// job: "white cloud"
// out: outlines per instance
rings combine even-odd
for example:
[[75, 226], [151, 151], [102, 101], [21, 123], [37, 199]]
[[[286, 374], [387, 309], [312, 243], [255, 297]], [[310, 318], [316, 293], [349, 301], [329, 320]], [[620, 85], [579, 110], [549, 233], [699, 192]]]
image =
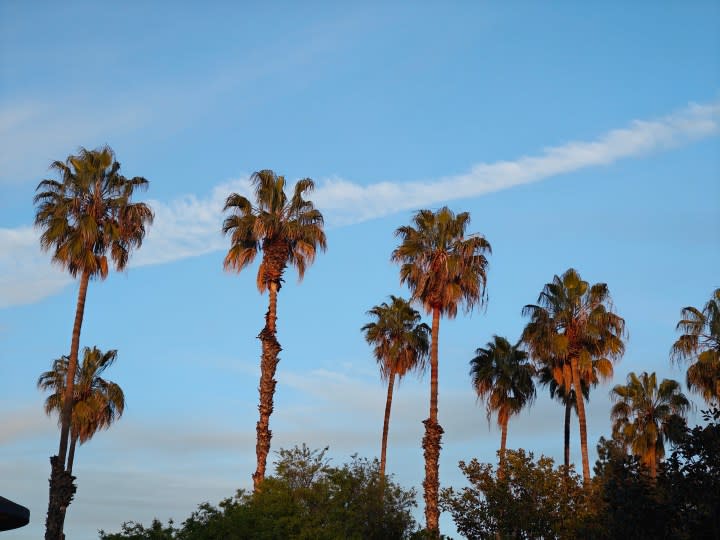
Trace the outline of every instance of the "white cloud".
[[624, 158], [634, 157], [674, 147], [690, 141], [714, 135], [720, 130], [720, 101], [704, 105], [692, 104], [678, 112], [653, 121], [635, 120], [629, 127], [613, 130], [593, 141], [573, 141], [559, 146], [547, 148], [538, 156], [525, 156], [513, 161], [476, 164], [467, 173], [425, 182], [394, 183], [386, 182], [364, 186], [341, 179], [326, 180], [313, 196], [313, 200], [326, 214], [330, 223], [337, 225], [355, 223], [401, 211], [429, 206], [447, 201], [478, 196], [590, 167], [610, 164]]
[[15, 229], [6, 229], [0, 228], [0, 308], [10, 306], [35, 302], [60, 290], [71, 281], [70, 277], [55, 266], [51, 264], [49, 256], [41, 252], [39, 245], [39, 235], [36, 230], [31, 227], [20, 227]]
[[[590, 167], [607, 165], [622, 159], [641, 156], [717, 134], [720, 129], [720, 101], [707, 104], [693, 104], [673, 114], [652, 121], [636, 120], [627, 127], [610, 131], [593, 141], [574, 141], [558, 146], [547, 148], [537, 156], [525, 156], [512, 161], [477, 164], [464, 174], [444, 177], [435, 180], [400, 183], [390, 182], [363, 185], [339, 178], [320, 181], [312, 199], [323, 212], [329, 227], [353, 224], [402, 211], [435, 205], [452, 200], [474, 197]], [[133, 266], [160, 264], [225, 249], [228, 242], [220, 233], [224, 200], [230, 192], [250, 193], [248, 177], [218, 184], [208, 196], [201, 198], [191, 194], [169, 202], [149, 201], [157, 216], [143, 247], [130, 261]], [[57, 291], [70, 281], [58, 271], [51, 269], [37, 246], [37, 233], [28, 226], [15, 229], [0, 229], [0, 307], [33, 302]], [[2, 119], [5, 124], [12, 127], [33, 117], [31, 113], [19, 111], [15, 116]]]

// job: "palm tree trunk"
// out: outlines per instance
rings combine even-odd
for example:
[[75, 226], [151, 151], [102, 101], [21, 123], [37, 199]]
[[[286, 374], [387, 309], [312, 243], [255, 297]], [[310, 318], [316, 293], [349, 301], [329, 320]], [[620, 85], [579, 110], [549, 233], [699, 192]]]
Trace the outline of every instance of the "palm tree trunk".
[[84, 271], [81, 276], [76, 309], [76, 313], [74, 322], [65, 388], [63, 399], [63, 406], [61, 414], [61, 434], [58, 455], [63, 466], [65, 466], [72, 412], [75, 373], [76, 375], [81, 329], [83, 320], [86, 297], [90, 276], [89, 272]]
[[69, 449], [68, 454], [67, 471], [70, 475], [72, 472], [75, 452], [77, 440], [78, 438], [77, 434], [73, 433], [71, 440]]
[[500, 479], [504, 478], [505, 460], [506, 447], [507, 433], [508, 419], [509, 418], [505, 417], [501, 425], [501, 435], [500, 458], [498, 476]]
[[590, 474], [588, 453], [587, 440], [587, 429], [584, 402], [580, 382], [580, 378], [577, 358], [571, 358], [572, 381], [575, 392], [579, 425], [582, 459], [583, 477], [583, 481], [586, 486], [590, 483]]
[[65, 468], [68, 442], [72, 413], [75, 373], [76, 375], [81, 330], [90, 275], [86, 270], [81, 275], [71, 345], [63, 403], [61, 414], [61, 431], [58, 455], [50, 457], [51, 465], [51, 476], [49, 482], [49, 500], [46, 521], [45, 540], [62, 540], [65, 512], [72, 500], [77, 487], [73, 484], [74, 477]]
[[45, 540], [64, 540], [63, 528], [66, 510], [71, 502], [76, 491], [76, 487], [74, 483], [75, 477], [68, 473], [60, 463], [58, 456], [51, 456], [50, 460], [51, 466], [50, 489], [50, 496], [46, 521], [46, 525]]
[[655, 447], [653, 447], [651, 452], [648, 452], [649, 456], [649, 465], [651, 481], [655, 484], [657, 473], [657, 455]]
[[568, 397], [565, 403], [564, 435], [564, 465], [566, 469], [566, 475], [567, 475], [570, 462], [570, 427], [572, 404], [570, 397]]
[[272, 280], [269, 284], [269, 306], [265, 317], [266, 325], [258, 336], [262, 343], [261, 364], [261, 373], [259, 389], [259, 420], [256, 426], [257, 439], [256, 446], [257, 468], [252, 476], [255, 493], [260, 490], [260, 485], [265, 476], [267, 457], [269, 453], [272, 433], [269, 427], [269, 419], [274, 407], [273, 400], [277, 382], [274, 377], [279, 360], [278, 355], [282, 349], [276, 338], [277, 304], [277, 296], [279, 288], [279, 282]]
[[439, 536], [439, 456], [443, 431], [438, 421], [438, 346], [440, 311], [438, 307], [433, 307], [431, 357], [430, 400], [430, 417], [423, 422], [425, 426], [425, 433], [422, 443], [424, 451], [425, 465], [425, 478], [423, 482], [425, 505], [426, 528], [432, 535]]
[[386, 455], [388, 434], [391, 409], [395, 376], [395, 372], [391, 372], [388, 382], [388, 387], [385, 412], [381, 448], [380, 473], [381, 482], [383, 481], [385, 476], [386, 462]]

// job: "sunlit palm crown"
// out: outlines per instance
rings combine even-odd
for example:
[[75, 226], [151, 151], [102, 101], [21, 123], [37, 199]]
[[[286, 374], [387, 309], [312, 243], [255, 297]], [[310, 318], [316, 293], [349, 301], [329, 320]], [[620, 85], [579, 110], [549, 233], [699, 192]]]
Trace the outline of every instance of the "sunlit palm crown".
[[705, 305], [702, 311], [692, 306], [684, 307], [681, 313], [682, 319], [677, 323], [677, 328], [682, 334], [674, 344], [671, 351], [671, 356], [675, 361], [686, 360], [694, 361], [687, 371], [687, 383], [689, 388], [700, 393], [707, 402], [720, 400], [720, 287], [713, 292], [712, 297]]
[[523, 308], [523, 315], [531, 317], [523, 333], [522, 340], [527, 344], [533, 357], [540, 362], [552, 366], [554, 380], [563, 386], [569, 379], [562, 369], [570, 358], [577, 356], [581, 378], [591, 382], [594, 378], [605, 378], [612, 374], [612, 361], [621, 357], [624, 352], [625, 321], [613, 312], [607, 284], [601, 283], [592, 285], [582, 280], [576, 270], [570, 268], [561, 276], [554, 276], [552, 283], [546, 284], [538, 299], [538, 305], [528, 305]]
[[477, 348], [475, 357], [470, 361], [470, 373], [473, 387], [477, 393], [479, 398], [486, 400], [486, 412], [489, 419], [493, 411], [498, 413], [498, 422], [501, 426], [511, 415], [519, 413], [523, 408], [534, 400], [536, 393], [533, 381], [535, 369], [528, 360], [528, 354], [516, 346], [511, 345], [504, 337], [494, 336], [492, 341], [487, 344], [485, 348]]
[[393, 375], [404, 376], [408, 371], [415, 370], [422, 372], [425, 368], [429, 351], [430, 329], [428, 325], [421, 322], [421, 315], [404, 299], [391, 295], [389, 304], [385, 302], [374, 307], [367, 313], [375, 318], [374, 322], [369, 323], [362, 327], [366, 340], [370, 345], [374, 345], [374, 354], [380, 368], [382, 377], [386, 379]]
[[258, 290], [264, 292], [271, 281], [280, 285], [285, 267], [289, 263], [296, 267], [301, 280], [307, 267], [313, 263], [318, 247], [324, 251], [326, 247], [326, 238], [323, 228], [323, 216], [304, 195], [315, 189], [312, 179], [302, 179], [295, 184], [293, 196], [288, 200], [285, 190], [285, 177], [276, 175], [272, 170], [263, 170], [253, 174], [251, 181], [255, 190], [255, 206], [246, 198], [233, 192], [227, 199], [223, 210], [233, 212], [223, 222], [223, 233], [231, 235], [231, 247], [224, 260], [224, 269], [238, 271], [251, 264], [259, 251], [263, 251], [263, 258], [258, 270], [257, 281]]
[[412, 299], [421, 301], [428, 312], [435, 308], [448, 317], [455, 317], [459, 303], [463, 302], [468, 311], [478, 304], [482, 304], [486, 298], [487, 266], [488, 262], [485, 254], [491, 252], [491, 246], [485, 238], [475, 234], [465, 237], [465, 231], [470, 221], [470, 213], [464, 212], [456, 215], [446, 206], [434, 213], [429, 210], [419, 210], [412, 219], [413, 225], [397, 228], [395, 235], [401, 238], [401, 244], [393, 251], [392, 260], [401, 264], [400, 272], [401, 282], [408, 284], [412, 292]]
[[[74, 399], [71, 424], [74, 432], [82, 444], [92, 437], [96, 431], [107, 428], [123, 414], [125, 402], [123, 391], [116, 383], [104, 379], [100, 376], [117, 358], [117, 350], [111, 350], [104, 353], [95, 347], [91, 349], [86, 347], [83, 351], [83, 360], [76, 373], [73, 393]], [[64, 356], [54, 360], [52, 369], [42, 374], [39, 378], [37, 384], [40, 389], [53, 392], [45, 401], [45, 412], [49, 415], [62, 410], [62, 401], [65, 388], [69, 357]]]
[[142, 177], [126, 178], [119, 173], [120, 166], [109, 146], [96, 150], [80, 149], [79, 155], [69, 156], [65, 163], [56, 160], [50, 167], [58, 173], [59, 180], [46, 179], [39, 183], [34, 201], [37, 206], [35, 225], [42, 228], [40, 240], [42, 248], [46, 250], [53, 248], [53, 261], [67, 269], [73, 277], [86, 271], [90, 276], [103, 279], [107, 276], [108, 264], [106, 255], [109, 251], [112, 260], [119, 271], [125, 268], [131, 250], [140, 246], [145, 235], [145, 227], [153, 222], [153, 213], [146, 204], [131, 202], [135, 188], [145, 189], [149, 183]]
[[616, 402], [611, 411], [611, 418], [613, 422], [613, 436], [631, 448], [632, 452], [639, 456], [644, 456], [654, 448], [658, 457], [664, 456], [664, 441], [677, 439], [686, 414], [691, 404], [681, 390], [679, 383], [673, 380], [663, 379], [658, 388], [655, 372], [651, 374], [644, 372], [638, 376], [631, 372], [628, 376], [626, 385], [616, 385], [610, 395]]

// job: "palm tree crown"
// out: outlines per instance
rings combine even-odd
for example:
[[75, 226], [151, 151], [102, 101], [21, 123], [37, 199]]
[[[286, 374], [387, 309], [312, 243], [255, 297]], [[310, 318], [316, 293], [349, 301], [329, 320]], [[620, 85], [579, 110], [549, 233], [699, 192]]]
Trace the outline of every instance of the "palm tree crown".
[[[95, 347], [91, 349], [87, 347], [83, 350], [83, 359], [76, 372], [73, 396], [71, 428], [72, 438], [71, 454], [74, 453], [74, 442], [78, 441], [83, 444], [92, 438], [97, 431], [108, 428], [123, 415], [125, 404], [124, 394], [120, 386], [101, 377], [102, 373], [113, 364], [117, 356], [117, 350], [103, 352]], [[62, 411], [69, 359], [67, 355], [54, 360], [52, 370], [42, 373], [36, 385], [42, 390], [53, 392], [47, 397], [44, 407], [47, 415]], [[73, 459], [71, 455], [68, 461], [70, 472]]]
[[632, 452], [640, 457], [642, 462], [650, 468], [651, 476], [656, 477], [656, 461], [664, 456], [664, 442], [676, 440], [678, 434], [678, 427], [684, 425], [685, 416], [691, 404], [681, 390], [679, 383], [673, 380], [663, 379], [658, 387], [655, 373], [642, 372], [639, 377], [632, 371], [628, 376], [626, 385], [616, 385], [611, 392], [612, 399], [616, 402], [611, 411], [611, 418], [613, 422], [613, 436], [631, 448]]
[[253, 174], [251, 180], [255, 193], [256, 206], [246, 198], [236, 193], [231, 194], [227, 199], [223, 210], [233, 212], [224, 221], [222, 231], [231, 236], [231, 247], [224, 260], [225, 270], [240, 271], [254, 261], [258, 251], [263, 251], [263, 258], [258, 270], [257, 285], [260, 292], [265, 292], [272, 281], [280, 285], [285, 267], [289, 263], [296, 267], [300, 280], [304, 275], [306, 268], [313, 263], [318, 247], [324, 251], [326, 247], [326, 238], [323, 228], [323, 217], [311, 201], [304, 199], [304, 195], [314, 189], [314, 182], [308, 178], [300, 180], [295, 184], [293, 196], [289, 200], [285, 192], [285, 177], [276, 175], [272, 170], [263, 170]]
[[429, 350], [429, 341], [430, 327], [426, 324], [421, 322], [421, 315], [404, 299], [390, 294], [390, 304], [384, 302], [368, 311], [367, 313], [376, 319], [362, 327], [366, 341], [374, 347], [373, 352], [378, 364], [383, 379], [387, 380], [394, 375], [402, 377], [412, 370], [424, 371]]
[[537, 305], [528, 305], [523, 308], [523, 315], [531, 317], [524, 331], [522, 339], [527, 345], [533, 358], [541, 363], [549, 361], [556, 384], [566, 386], [569, 379], [575, 392], [579, 419], [584, 481], [589, 482], [589, 461], [587, 453], [587, 439], [584, 403], [582, 396], [582, 379], [591, 380], [594, 369], [601, 368], [604, 373], [610, 372], [611, 362], [620, 358], [624, 351], [625, 321], [613, 312], [608, 287], [603, 283], [591, 285], [582, 279], [576, 270], [570, 268], [561, 276], [554, 276], [553, 281], [546, 284], [539, 296]]
[[104, 279], [108, 272], [107, 252], [120, 272], [126, 267], [131, 250], [140, 246], [145, 235], [146, 227], [153, 222], [153, 212], [145, 203], [131, 202], [135, 189], [147, 189], [148, 181], [141, 177], [126, 178], [119, 173], [120, 167], [112, 150], [108, 146], [95, 150], [80, 149], [79, 155], [70, 155], [65, 162], [54, 161], [50, 168], [58, 172], [60, 180], [47, 179], [40, 182], [34, 200], [37, 207], [35, 225], [42, 228], [40, 243], [44, 251], [53, 248], [53, 261], [66, 268], [73, 277], [83, 273]]
[[690, 389], [699, 392], [707, 403], [720, 401], [720, 287], [713, 292], [711, 299], [705, 305], [702, 311], [694, 307], [690, 306], [683, 308], [681, 313], [682, 319], [677, 323], [677, 328], [682, 334], [673, 345], [671, 352], [671, 358], [676, 361], [685, 360], [693, 361], [687, 371], [687, 384]]
[[486, 298], [487, 264], [486, 253], [491, 253], [491, 246], [483, 236], [474, 234], [465, 237], [465, 231], [470, 221], [469, 213], [463, 212], [456, 215], [446, 206], [434, 213], [429, 210], [419, 210], [413, 218], [414, 226], [404, 226], [397, 229], [396, 233], [401, 239], [401, 244], [392, 253], [392, 260], [401, 264], [400, 275], [402, 283], [407, 283], [411, 290], [413, 299], [422, 302], [427, 312], [438, 309], [440, 314], [452, 318], [456, 316], [458, 305], [462, 302], [468, 311], [478, 304], [482, 304]]
[[501, 449], [501, 460], [505, 450], [507, 427], [510, 416], [517, 414], [534, 400], [536, 393], [533, 377], [535, 373], [534, 367], [528, 360], [528, 354], [516, 345], [511, 345], [504, 337], [495, 336], [484, 348], [477, 348], [475, 357], [470, 361], [470, 373], [473, 387], [478, 395], [478, 399], [485, 399], [488, 421], [494, 412], [497, 416], [497, 424], [502, 428]]

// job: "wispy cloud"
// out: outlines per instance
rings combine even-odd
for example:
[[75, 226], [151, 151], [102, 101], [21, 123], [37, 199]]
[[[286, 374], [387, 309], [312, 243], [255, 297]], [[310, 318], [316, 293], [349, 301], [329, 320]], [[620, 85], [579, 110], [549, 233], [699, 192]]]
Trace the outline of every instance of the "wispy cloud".
[[591, 167], [611, 164], [622, 159], [641, 156], [681, 145], [699, 139], [717, 134], [720, 129], [720, 101], [703, 105], [693, 104], [673, 114], [652, 121], [636, 120], [627, 127], [613, 130], [592, 141], [574, 141], [558, 146], [547, 148], [538, 156], [525, 156], [515, 160], [476, 164], [466, 173], [430, 181], [401, 183], [385, 182], [365, 186], [342, 179], [335, 179], [324, 182], [313, 198], [318, 206], [328, 214], [330, 222], [337, 225], [358, 222], [405, 210], [428, 206], [447, 201], [478, 196]]
[[[512, 161], [476, 164], [467, 173], [426, 181], [404, 182], [384, 182], [366, 185], [339, 178], [321, 180], [312, 198], [325, 215], [328, 227], [349, 225], [411, 209], [431, 206], [454, 200], [474, 197], [592, 167], [607, 165], [622, 160], [665, 150], [717, 134], [720, 129], [720, 101], [704, 104], [692, 104], [679, 111], [655, 120], [635, 120], [627, 127], [613, 130], [592, 141], [575, 141], [544, 149], [538, 156], [524, 156]], [[169, 202], [150, 201], [156, 213], [156, 220], [143, 247], [133, 259], [132, 265], [137, 266], [166, 263], [223, 249], [227, 245], [220, 233], [223, 203], [228, 194], [234, 191], [246, 194], [250, 193], [248, 177], [220, 183], [205, 197], [188, 195]], [[28, 226], [15, 229], [0, 229], [0, 308], [36, 301], [62, 288], [69, 280], [48, 266], [46, 257], [38, 251], [37, 232]], [[10, 126], [23, 121], [27, 114], [5, 119]]]

